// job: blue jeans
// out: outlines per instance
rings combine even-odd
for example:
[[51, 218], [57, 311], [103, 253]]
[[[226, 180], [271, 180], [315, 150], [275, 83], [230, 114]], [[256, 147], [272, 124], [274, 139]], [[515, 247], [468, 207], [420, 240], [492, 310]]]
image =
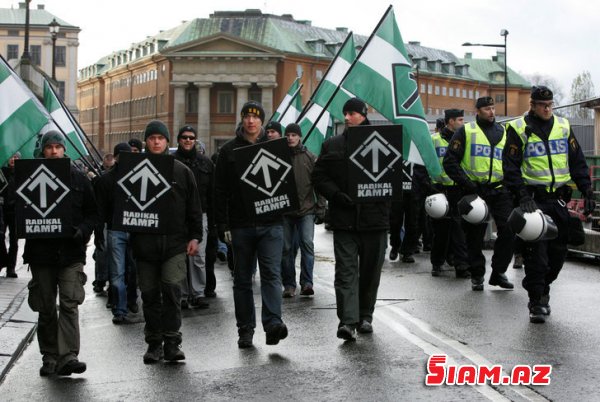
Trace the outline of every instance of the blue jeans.
[[135, 267], [129, 243], [130, 236], [128, 232], [107, 230], [107, 259], [109, 271], [109, 280], [116, 298], [113, 304], [115, 306], [112, 311], [115, 316], [127, 314], [127, 305], [128, 301], [127, 294], [127, 289], [125, 277], [127, 266], [129, 266], [129, 270], [135, 272]]
[[297, 230], [301, 254], [301, 262], [300, 285], [301, 287], [313, 285], [314, 249], [313, 239], [314, 237], [314, 214], [309, 214], [301, 217], [284, 217], [283, 234], [284, 232], [284, 243], [282, 255], [282, 281], [284, 287], [296, 287], [295, 259], [289, 257], [294, 254], [294, 232]]
[[265, 331], [274, 325], [282, 323], [281, 314], [282, 301], [280, 268], [283, 244], [283, 228], [279, 225], [273, 226], [262, 226], [247, 228], [232, 229], [232, 244], [235, 264], [234, 273], [234, 288], [233, 286], [236, 319], [238, 328], [256, 328], [255, 308], [252, 287], [252, 277], [255, 258], [257, 257], [260, 271], [262, 306], [262, 311], [261, 315], [263, 327]]

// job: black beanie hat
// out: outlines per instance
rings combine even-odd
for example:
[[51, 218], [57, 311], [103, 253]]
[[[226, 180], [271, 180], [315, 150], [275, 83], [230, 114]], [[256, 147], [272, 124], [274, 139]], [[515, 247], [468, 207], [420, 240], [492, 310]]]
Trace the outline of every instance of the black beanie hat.
[[134, 147], [141, 151], [143, 148], [142, 141], [136, 138], [133, 138], [129, 140], [128, 143], [132, 148]]
[[43, 150], [47, 144], [58, 144], [62, 146], [62, 147], [66, 149], [65, 139], [62, 133], [58, 131], [54, 130], [50, 130], [44, 134], [41, 139], [40, 145], [40, 149]]
[[177, 140], [179, 140], [181, 136], [184, 132], [191, 132], [195, 135], [193, 136], [197, 136], [197, 132], [196, 131], [193, 127], [189, 125], [186, 125], [180, 128], [178, 133]]
[[344, 114], [348, 112], [356, 112], [366, 117], [367, 117], [367, 106], [365, 102], [359, 98], [355, 97], [348, 100], [344, 105], [342, 111]]
[[123, 143], [116, 144], [113, 150], [113, 154], [115, 158], [116, 157], [122, 152], [131, 152], [132, 150], [131, 146], [127, 143], [123, 142]]
[[477, 99], [476, 104], [476, 108], [480, 108], [489, 106], [493, 106], [495, 104], [493, 98], [489, 96], [484, 96], [486, 97], [481, 97]]
[[445, 123], [448, 123], [450, 119], [455, 119], [459, 117], [464, 117], [464, 110], [456, 109], [446, 109], [444, 112], [445, 116], [444, 119]]
[[533, 86], [531, 92], [531, 99], [533, 100], [552, 101], [553, 99], [553, 93], [548, 87], [544, 86]]
[[289, 133], [293, 133], [298, 135], [301, 137], [302, 137], [302, 133], [301, 129], [299, 125], [294, 123], [290, 123], [287, 127], [286, 126], [285, 133], [286, 137]]
[[157, 120], [152, 120], [154, 121], [149, 122], [145, 129], [144, 138], [145, 142], [148, 137], [155, 134], [159, 134], [165, 137], [169, 143], [170, 139], [170, 135], [168, 129], [165, 124], [161, 121]]
[[265, 117], [265, 113], [263, 108], [261, 104], [255, 101], [249, 101], [244, 104], [241, 110], [241, 118], [243, 119], [247, 114], [252, 113], [256, 115], [261, 121], [262, 122], [264, 122]]
[[283, 126], [278, 122], [274, 121], [270, 121], [265, 127], [265, 131], [269, 130], [270, 129], [277, 131], [280, 135], [283, 135]]
[[444, 127], [445, 127], [445, 122], [444, 118], [437, 118], [436, 121], [436, 129], [440, 130], [441, 129]]

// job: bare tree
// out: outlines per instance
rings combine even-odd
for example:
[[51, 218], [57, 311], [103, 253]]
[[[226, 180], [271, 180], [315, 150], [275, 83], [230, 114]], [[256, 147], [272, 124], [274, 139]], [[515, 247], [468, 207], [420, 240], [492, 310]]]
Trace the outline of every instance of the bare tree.
[[534, 86], [545, 86], [549, 88], [553, 91], [554, 97], [554, 101], [557, 106], [561, 104], [565, 97], [562, 88], [559, 84], [557, 80], [552, 77], [536, 72], [532, 74], [521, 74]]
[[[571, 87], [571, 97], [573, 102], [589, 99], [594, 97], [595, 91], [594, 85], [589, 71], [582, 71], [573, 81]], [[592, 118], [592, 110], [585, 108], [577, 108], [579, 109], [574, 111], [575, 116], [583, 118]]]

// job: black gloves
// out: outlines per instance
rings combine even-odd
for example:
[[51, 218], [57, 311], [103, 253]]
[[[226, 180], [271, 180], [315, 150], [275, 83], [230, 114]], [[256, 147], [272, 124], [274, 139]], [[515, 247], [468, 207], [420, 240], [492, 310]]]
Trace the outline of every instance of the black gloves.
[[350, 196], [345, 193], [341, 191], [340, 191], [335, 194], [333, 199], [335, 203], [346, 206], [350, 206], [355, 205], [350, 197]]
[[523, 212], [528, 213], [535, 212], [537, 208], [537, 206], [535, 202], [531, 196], [527, 195], [523, 195], [520, 199], [520, 207]]
[[594, 193], [592, 189], [588, 189], [588, 190], [585, 195], [584, 203], [584, 207], [583, 214], [586, 216], [591, 214], [595, 210], [596, 204]]

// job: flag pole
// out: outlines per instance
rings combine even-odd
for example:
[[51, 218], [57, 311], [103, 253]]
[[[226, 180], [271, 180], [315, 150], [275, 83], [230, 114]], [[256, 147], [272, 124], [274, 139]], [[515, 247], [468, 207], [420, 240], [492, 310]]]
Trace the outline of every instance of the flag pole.
[[[270, 117], [267, 122], [267, 124], [272, 121], [273, 117], [277, 112], [285, 99], [285, 95], [284, 98], [277, 107]], [[301, 79], [301, 75], [300, 77], [296, 77], [296, 78], [288, 89], [286, 93], [286, 95], [288, 95], [291, 88]], [[287, 111], [287, 106], [286, 109]], [[282, 114], [283, 116], [283, 113]]]
[[340, 53], [352, 36], [353, 34], [351, 30], [346, 37], [344, 41], [336, 53], [336, 54], [329, 65], [325, 73], [319, 83], [317, 87], [311, 95], [310, 99], [308, 101], [305, 105], [300, 114], [296, 122], [299, 123], [306, 113], [309, 107], [313, 101], [315, 95], [320, 89], [323, 82], [327, 76], [330, 70], [339, 56]]
[[83, 161], [83, 163], [87, 165], [95, 174], [99, 176], [100, 174], [99, 166], [98, 165], [94, 166], [87, 160], [80, 150], [76, 147], [74, 143], [64, 131], [63, 128], [58, 125], [56, 121], [52, 118], [49, 119], [51, 120], [58, 129], [73, 148], [80, 156]]
[[[303, 84], [300, 84], [299, 88], [295, 91], [290, 100], [290, 101], [280, 116], [282, 117], [285, 116], [286, 113], [294, 102], [295, 98], [296, 99], [300, 92], [303, 87]], [[273, 116], [272, 115], [270, 120], [269, 118], [269, 122], [271, 121]], [[281, 117], [280, 120], [278, 121], [281, 121]]]
[[[89, 152], [95, 162], [97, 166], [100, 166], [100, 162], [102, 159], [102, 157], [92, 141], [90, 141], [84, 131], [64, 103], [56, 93], [54, 89], [46, 79], [46, 82], [52, 93], [59, 102], [59, 103], [76, 130], [77, 135], [78, 135], [82, 141], [82, 145], [87, 149], [84, 140], [85, 139], [94, 151], [98, 159], [94, 158], [93, 152]], [[81, 138], [82, 136], [85, 138]]]
[[361, 49], [359, 53], [346, 72], [344, 76], [340, 81], [340, 84], [336, 88], [328, 101], [321, 111], [317, 118], [303, 139], [303, 145], [315, 129], [314, 128], [329, 106], [339, 91], [344, 81], [352, 70], [371, 41], [377, 31], [382, 24], [393, 7], [394, 6], [390, 5], [365, 43]]

